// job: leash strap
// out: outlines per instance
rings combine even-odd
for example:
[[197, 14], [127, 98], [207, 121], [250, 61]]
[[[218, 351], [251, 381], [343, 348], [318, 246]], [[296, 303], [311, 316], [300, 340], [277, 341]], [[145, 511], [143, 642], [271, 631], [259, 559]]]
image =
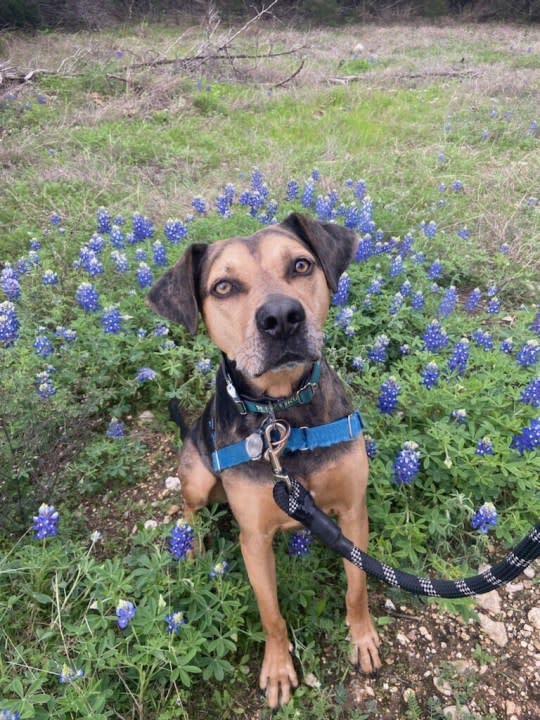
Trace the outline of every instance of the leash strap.
[[418, 595], [455, 599], [489, 592], [496, 588], [513, 580], [534, 560], [540, 556], [540, 523], [533, 527], [526, 537], [508, 554], [504, 560], [478, 575], [458, 580], [435, 579], [415, 576], [392, 567], [373, 558], [365, 553], [348, 539], [344, 537], [338, 525], [316, 505], [310, 493], [297, 481], [287, 476], [285, 481], [282, 477], [276, 478], [273, 490], [274, 499], [279, 507], [290, 516], [301, 523], [326, 545], [365, 572], [390, 585]]
[[[329, 423], [317, 426], [292, 428], [283, 452], [287, 453], [311, 450], [322, 447], [328, 447], [343, 442], [349, 442], [357, 438], [362, 432], [364, 427], [360, 413], [357, 411], [349, 415]], [[267, 447], [263, 428], [257, 432], [253, 433], [243, 440], [213, 451], [211, 457], [212, 467], [215, 473], [243, 463], [261, 459]]]

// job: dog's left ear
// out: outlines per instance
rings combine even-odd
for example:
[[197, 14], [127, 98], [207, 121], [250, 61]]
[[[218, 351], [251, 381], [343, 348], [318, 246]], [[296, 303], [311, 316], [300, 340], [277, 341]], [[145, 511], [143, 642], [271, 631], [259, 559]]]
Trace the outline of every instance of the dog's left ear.
[[334, 223], [324, 223], [298, 213], [291, 213], [280, 225], [298, 236], [309, 247], [319, 260], [326, 277], [327, 283], [330, 289], [335, 292], [341, 275], [349, 264], [358, 241], [356, 233], [349, 229]]

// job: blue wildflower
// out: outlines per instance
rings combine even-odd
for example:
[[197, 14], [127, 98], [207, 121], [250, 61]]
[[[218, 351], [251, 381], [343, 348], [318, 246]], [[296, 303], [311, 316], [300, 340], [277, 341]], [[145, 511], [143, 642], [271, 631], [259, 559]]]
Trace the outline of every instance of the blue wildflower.
[[16, 300], [20, 297], [21, 293], [21, 287], [16, 277], [5, 277], [0, 280], [0, 286], [5, 296], [8, 301], [12, 301]]
[[535, 338], [524, 343], [516, 355], [516, 362], [523, 367], [530, 367], [536, 364], [540, 357], [540, 343]]
[[53, 346], [47, 336], [43, 335], [37, 335], [33, 344], [33, 347], [37, 355], [45, 358], [52, 354], [54, 350]]
[[59, 280], [57, 273], [51, 270], [45, 270], [42, 276], [42, 281], [45, 286], [54, 285], [58, 284]]
[[193, 198], [191, 204], [194, 209], [201, 215], [205, 214], [207, 210], [206, 202], [202, 197], [198, 196]]
[[513, 339], [511, 338], [507, 338], [502, 341], [501, 342], [499, 348], [503, 353], [507, 354], [511, 354], [513, 350]]
[[487, 533], [490, 527], [495, 527], [497, 523], [498, 517], [497, 512], [493, 503], [488, 502], [483, 504], [475, 513], [471, 519], [471, 527], [483, 534]]
[[501, 302], [496, 295], [489, 300], [487, 304], [486, 309], [489, 314], [495, 314], [499, 312], [501, 307]]
[[434, 237], [436, 233], [437, 229], [437, 224], [432, 220], [427, 223], [425, 222], [421, 223], [421, 228], [426, 238], [430, 239]]
[[521, 433], [513, 436], [510, 446], [510, 448], [518, 450], [521, 455], [526, 451], [532, 451], [540, 446], [540, 417], [531, 420], [530, 425], [522, 429]]
[[393, 297], [389, 306], [388, 311], [390, 315], [396, 315], [403, 306], [404, 300], [403, 295], [398, 291]]
[[39, 251], [41, 249], [42, 245], [40, 241], [35, 238], [32, 238], [30, 242], [30, 249], [35, 251]]
[[154, 329], [153, 334], [158, 337], [164, 337], [168, 335], [169, 333], [169, 328], [164, 324], [158, 324]]
[[467, 413], [465, 409], [455, 409], [457, 410], [453, 410], [451, 414], [451, 418], [455, 420], [459, 423], [464, 425], [467, 421]]
[[79, 286], [76, 292], [76, 299], [81, 308], [87, 312], [94, 312], [100, 310], [99, 298], [99, 294], [92, 284], [86, 282], [79, 285]]
[[402, 284], [400, 288], [400, 292], [403, 297], [407, 297], [411, 294], [412, 290], [412, 285], [410, 281], [409, 280], [405, 280]]
[[369, 435], [365, 435], [365, 439], [366, 451], [368, 458], [372, 459], [376, 457], [378, 450], [376, 440]]
[[164, 245], [158, 239], [152, 244], [153, 256], [153, 261], [156, 266], [166, 266], [168, 263], [167, 253]]
[[470, 351], [469, 340], [463, 337], [455, 346], [452, 354], [448, 361], [447, 366], [449, 370], [454, 371], [461, 375], [464, 373], [468, 362]]
[[377, 276], [373, 278], [368, 288], [368, 294], [373, 295], [380, 293], [384, 285], [384, 280], [381, 276]]
[[125, 436], [125, 428], [124, 423], [116, 418], [112, 418], [109, 423], [106, 434], [108, 438], [117, 439], [121, 438]]
[[8, 710], [0, 709], [0, 720], [20, 720], [20, 713], [17, 711], [12, 711]]
[[146, 261], [148, 256], [147, 251], [145, 248], [138, 248], [135, 252], [134, 257], [137, 262], [144, 262]]
[[98, 233], [110, 233], [112, 228], [111, 220], [109, 212], [103, 207], [100, 207], [96, 212], [97, 229]]
[[392, 261], [389, 273], [390, 277], [396, 277], [403, 272], [404, 268], [402, 255], [397, 255]]
[[476, 345], [482, 348], [487, 352], [491, 351], [493, 349], [494, 345], [493, 339], [491, 335], [488, 331], [483, 331], [480, 329], [474, 330], [471, 336]]
[[17, 339], [19, 335], [19, 330], [20, 324], [17, 317], [15, 305], [9, 301], [0, 302], [0, 347], [11, 347]]
[[124, 253], [119, 252], [118, 250], [111, 251], [111, 258], [114, 263], [116, 271], [122, 273], [126, 272], [129, 268], [129, 263], [127, 257]]
[[179, 611], [172, 613], [165, 616], [165, 621], [167, 624], [167, 632], [171, 634], [177, 633], [183, 625], [187, 624], [187, 618], [183, 612]]
[[384, 363], [387, 358], [387, 350], [390, 340], [386, 335], [380, 335], [375, 338], [374, 343], [372, 347], [368, 352], [368, 357], [371, 361], [379, 363]]
[[54, 506], [42, 503], [38, 510], [38, 514], [33, 517], [33, 523], [34, 539], [40, 540], [49, 537], [57, 536], [58, 531], [59, 515]]
[[491, 298], [497, 295], [498, 289], [496, 285], [493, 284], [488, 286], [487, 291], [488, 296]]
[[479, 288], [474, 288], [469, 294], [465, 302], [464, 308], [466, 312], [471, 313], [476, 309], [480, 301], [482, 293]]
[[84, 675], [84, 671], [81, 669], [72, 670], [67, 664], [64, 664], [61, 671], [59, 675], [59, 682], [62, 684], [70, 684], [76, 680], [82, 678]]
[[110, 305], [109, 307], [105, 308], [101, 317], [101, 324], [103, 331], [107, 334], [117, 334], [121, 332], [122, 328], [122, 319], [119, 309]]
[[426, 389], [430, 389], [438, 385], [439, 375], [439, 368], [435, 362], [430, 362], [425, 365], [422, 374], [421, 383]]
[[214, 579], [220, 577], [224, 577], [228, 569], [228, 562], [223, 560], [217, 563], [213, 566], [211, 570], [208, 574], [211, 579]]
[[309, 530], [302, 530], [300, 531], [291, 533], [288, 541], [288, 545], [287, 549], [289, 556], [299, 558], [308, 555], [310, 552], [310, 548], [313, 541], [311, 533]]
[[293, 179], [288, 181], [287, 186], [286, 197], [287, 201], [291, 201], [295, 200], [298, 196], [299, 189], [299, 185], [297, 181]]
[[534, 332], [539, 336], [540, 336], [540, 312], [538, 312], [530, 326], [530, 329]]
[[361, 179], [356, 182], [354, 190], [354, 194], [357, 200], [360, 201], [364, 198], [366, 191], [366, 184], [365, 180]]
[[378, 407], [381, 413], [386, 414], [391, 414], [396, 409], [401, 389], [394, 376], [390, 376], [387, 380], [381, 383], [378, 399]]
[[351, 320], [354, 314], [355, 310], [354, 306], [347, 306], [340, 309], [336, 314], [335, 322], [338, 327], [345, 329], [348, 327]]
[[417, 443], [412, 441], [408, 441], [403, 444], [401, 449], [393, 463], [393, 473], [395, 482], [400, 485], [410, 485], [420, 468], [420, 454]]
[[502, 254], [507, 255], [510, 253], [510, 246], [508, 243], [504, 242], [499, 246], [499, 250]]
[[311, 206], [313, 202], [314, 195], [315, 189], [315, 182], [311, 179], [307, 179], [304, 184], [303, 192], [301, 200], [303, 206], [307, 208]]
[[153, 236], [154, 232], [154, 228], [152, 222], [149, 218], [142, 216], [138, 213], [135, 213], [132, 218], [133, 224], [133, 238], [134, 242], [140, 242]]
[[171, 244], [178, 244], [187, 237], [188, 231], [186, 225], [177, 219], [168, 219], [165, 224], [164, 231], [166, 238]]
[[150, 268], [145, 262], [141, 262], [136, 272], [136, 275], [140, 288], [143, 288], [151, 286], [153, 282], [153, 276], [152, 272]]
[[522, 392], [521, 397], [521, 402], [524, 403], [529, 404], [533, 407], [540, 407], [540, 375], [536, 378], [531, 380], [527, 386]]
[[453, 311], [455, 307], [457, 300], [457, 291], [455, 286], [450, 286], [446, 291], [438, 307], [437, 312], [438, 317], [448, 317]]
[[122, 231], [118, 225], [113, 225], [110, 232], [110, 240], [111, 244], [114, 248], [121, 249], [125, 247], [124, 235]]
[[359, 372], [363, 372], [365, 368], [365, 362], [363, 358], [359, 356], [357, 356], [352, 359], [351, 364], [352, 367]]
[[125, 629], [133, 618], [135, 617], [136, 611], [136, 606], [130, 601], [120, 600], [116, 608], [116, 615], [118, 619], [117, 624], [120, 629]]
[[435, 280], [441, 275], [443, 270], [441, 261], [437, 259], [431, 265], [426, 271], [428, 276], [431, 280]]
[[135, 380], [140, 383], [153, 380], [157, 377], [157, 373], [152, 368], [144, 367], [139, 369], [136, 375]]
[[422, 291], [418, 291], [412, 296], [411, 303], [411, 308], [416, 311], [422, 310], [424, 306], [424, 296]]
[[192, 527], [183, 519], [179, 519], [173, 528], [169, 540], [169, 549], [175, 560], [182, 560], [193, 547], [194, 537], [194, 532]]
[[210, 359], [206, 358], [202, 358], [202, 359], [196, 362], [195, 366], [201, 373], [206, 374], [210, 372], [212, 368], [212, 363]]
[[339, 279], [338, 284], [337, 291], [333, 294], [332, 299], [332, 304], [342, 307], [346, 305], [348, 300], [351, 282], [350, 278], [348, 273], [344, 272]]
[[423, 336], [424, 346], [425, 350], [432, 352], [438, 352], [448, 344], [448, 336], [445, 331], [437, 320], [434, 320], [429, 323]]
[[451, 184], [451, 189], [455, 192], [461, 192], [465, 189], [464, 188], [462, 181], [458, 179], [455, 179]]
[[493, 445], [491, 439], [487, 436], [478, 441], [476, 448], [476, 454], [481, 456], [486, 455], [493, 455], [494, 453]]
[[354, 259], [357, 261], [365, 261], [369, 259], [374, 253], [374, 245], [372, 237], [370, 234], [366, 234], [360, 239], [355, 252]]
[[470, 236], [470, 231], [465, 227], [463, 228], [462, 228], [457, 231], [457, 235], [462, 239], [467, 240]]
[[52, 212], [50, 216], [50, 220], [51, 224], [55, 225], [59, 225], [61, 222], [61, 216], [56, 212]]

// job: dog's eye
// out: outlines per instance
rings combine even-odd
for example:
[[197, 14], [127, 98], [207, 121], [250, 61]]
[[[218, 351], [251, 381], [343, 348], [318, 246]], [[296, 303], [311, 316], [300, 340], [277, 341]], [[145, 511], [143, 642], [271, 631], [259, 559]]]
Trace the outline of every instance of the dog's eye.
[[308, 274], [311, 271], [313, 264], [311, 261], [306, 258], [298, 258], [295, 262], [294, 266], [294, 270], [295, 274], [304, 275]]
[[213, 285], [212, 290], [212, 294], [223, 297], [229, 295], [233, 290], [233, 285], [230, 281], [224, 280], [220, 280]]

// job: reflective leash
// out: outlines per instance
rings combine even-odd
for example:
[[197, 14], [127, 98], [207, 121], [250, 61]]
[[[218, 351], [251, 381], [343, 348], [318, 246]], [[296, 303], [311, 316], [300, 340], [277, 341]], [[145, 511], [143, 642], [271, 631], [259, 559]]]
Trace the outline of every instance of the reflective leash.
[[271, 464], [274, 481], [273, 496], [276, 503], [283, 511], [303, 525], [324, 544], [367, 573], [394, 587], [398, 587], [414, 594], [444, 598], [459, 598], [486, 593], [515, 579], [534, 560], [540, 556], [540, 522], [536, 525], [518, 545], [509, 552], [505, 559], [480, 574], [459, 580], [434, 579], [416, 576], [391, 567], [369, 556], [343, 535], [338, 525], [316, 505], [310, 493], [284, 470], [280, 461], [280, 455], [287, 443], [290, 431], [289, 424], [281, 420], [274, 420], [265, 429], [267, 448], [264, 457]]

